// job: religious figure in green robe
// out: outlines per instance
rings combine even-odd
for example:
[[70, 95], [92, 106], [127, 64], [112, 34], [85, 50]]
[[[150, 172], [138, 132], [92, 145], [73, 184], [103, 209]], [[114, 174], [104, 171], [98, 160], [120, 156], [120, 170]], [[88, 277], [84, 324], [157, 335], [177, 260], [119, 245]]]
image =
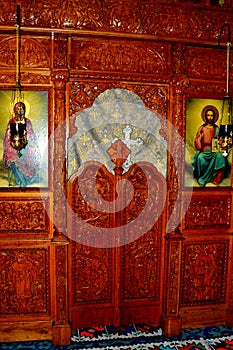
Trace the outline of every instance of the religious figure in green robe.
[[207, 183], [211, 182], [216, 185], [219, 185], [222, 181], [225, 175], [227, 166], [227, 157], [221, 152], [217, 149], [217, 147], [215, 151], [212, 145], [214, 144], [213, 140], [217, 142], [219, 135], [219, 127], [216, 125], [219, 115], [217, 108], [211, 105], [205, 106], [202, 111], [202, 118], [204, 122], [199, 128], [196, 135], [194, 142], [195, 147], [197, 151], [193, 157], [192, 160], [193, 171], [199, 185], [202, 186], [206, 186]]

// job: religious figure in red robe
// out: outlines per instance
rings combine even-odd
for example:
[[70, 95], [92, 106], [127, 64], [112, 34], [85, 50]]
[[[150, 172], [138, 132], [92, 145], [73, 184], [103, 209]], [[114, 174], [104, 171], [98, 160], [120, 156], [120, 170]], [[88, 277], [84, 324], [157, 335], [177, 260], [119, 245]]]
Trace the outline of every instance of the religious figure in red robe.
[[26, 108], [24, 102], [17, 102], [14, 107], [14, 117], [9, 120], [3, 143], [4, 150], [3, 157], [3, 164], [8, 170], [8, 176], [9, 186], [17, 186], [24, 187], [39, 182], [39, 174], [40, 154], [37, 139], [33, 129], [31, 121], [25, 117]]

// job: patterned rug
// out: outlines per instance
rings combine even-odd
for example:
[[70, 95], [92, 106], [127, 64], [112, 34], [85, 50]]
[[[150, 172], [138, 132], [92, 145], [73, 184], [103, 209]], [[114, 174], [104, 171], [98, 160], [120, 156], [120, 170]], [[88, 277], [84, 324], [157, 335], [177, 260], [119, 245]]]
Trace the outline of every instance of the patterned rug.
[[72, 335], [71, 344], [67, 346], [57, 346], [53, 347], [51, 342], [47, 341], [33, 342], [0, 343], [0, 350], [49, 350], [53, 349], [60, 350], [82, 350], [86, 349], [99, 350], [171, 350], [220, 350], [233, 349], [233, 330], [225, 326], [190, 329], [183, 330], [180, 337], [165, 338], [160, 327], [152, 324], [134, 324], [120, 327], [110, 326], [104, 326], [89, 328], [78, 329]]

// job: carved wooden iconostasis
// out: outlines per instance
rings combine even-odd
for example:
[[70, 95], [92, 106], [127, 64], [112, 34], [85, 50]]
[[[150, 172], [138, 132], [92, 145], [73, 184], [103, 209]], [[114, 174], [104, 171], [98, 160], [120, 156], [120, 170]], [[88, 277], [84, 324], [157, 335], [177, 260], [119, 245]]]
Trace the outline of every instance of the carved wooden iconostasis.
[[[162, 310], [162, 298], [164, 241], [162, 237], [165, 233], [163, 228], [165, 221], [162, 211], [165, 203], [166, 181], [167, 142], [158, 132], [161, 128], [161, 123], [157, 113], [148, 110], [138, 95], [128, 89], [114, 88], [102, 92], [93, 102], [92, 106], [77, 114], [75, 124], [78, 130], [68, 141], [68, 169], [71, 173], [68, 182], [68, 194], [70, 206], [82, 221], [69, 215], [69, 233], [73, 241], [70, 247], [70, 274], [71, 290], [70, 299], [71, 321], [73, 330], [83, 324], [102, 323], [126, 324], [134, 321], [138, 323], [146, 319], [149, 322], [159, 322]], [[126, 152], [125, 159], [120, 166], [115, 164], [114, 157], [119, 158], [120, 154], [114, 149], [117, 141], [122, 141], [122, 153]], [[150, 93], [154, 99], [167, 99], [162, 93], [162, 87], [154, 86]], [[133, 187], [134, 195], [129, 202], [130, 192], [122, 181], [128, 180]], [[103, 208], [98, 192], [102, 195], [107, 203]], [[119, 155], [110, 157], [112, 152]], [[94, 190], [96, 185], [99, 192]], [[115, 191], [117, 185], [117, 198]], [[157, 265], [156, 269], [150, 268]], [[133, 90], [133, 86], [127, 85]], [[144, 207], [152, 199], [151, 203]]]
[[[223, 30], [220, 48], [218, 38], [221, 27], [226, 22], [232, 25], [232, 5], [227, 1], [221, 6], [213, 1], [138, 1], [136, 6], [134, 1], [65, 1], [60, 7], [55, 0], [49, 3], [20, 0], [8, 2], [0, 1], [0, 114], [1, 126], [0, 137], [3, 141], [10, 113], [7, 106], [16, 78], [16, 39], [15, 35], [16, 5], [20, 5], [21, 13], [20, 77], [30, 118], [39, 141], [42, 162], [40, 168], [42, 181], [26, 186], [8, 186], [6, 171], [1, 162], [0, 175], [0, 263], [0, 341], [52, 339], [54, 344], [69, 344], [72, 330], [78, 327], [115, 323], [160, 322], [165, 335], [179, 335], [182, 328], [224, 324], [232, 327], [233, 297], [232, 258], [232, 155], [228, 155], [228, 174], [219, 185], [199, 186], [192, 172], [191, 160], [195, 152], [193, 141], [197, 130], [203, 121], [201, 115], [203, 107], [210, 104], [220, 109], [225, 90], [227, 32]], [[150, 207], [153, 214], [142, 215]], [[3, 143], [0, 148], [1, 158], [3, 154]]]

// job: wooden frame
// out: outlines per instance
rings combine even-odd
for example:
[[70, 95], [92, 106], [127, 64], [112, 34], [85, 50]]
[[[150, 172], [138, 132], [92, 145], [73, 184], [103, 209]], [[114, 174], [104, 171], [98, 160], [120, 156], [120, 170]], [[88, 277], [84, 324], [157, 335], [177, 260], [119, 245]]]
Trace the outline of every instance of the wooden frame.
[[[186, 143], [185, 166], [185, 187], [200, 187], [197, 180], [194, 176], [192, 166], [192, 158], [197, 150], [196, 150], [194, 145], [194, 141], [198, 128], [203, 124], [202, 115], [202, 111], [204, 107], [210, 105], [216, 107], [219, 113], [219, 117], [216, 123], [219, 127], [222, 104], [222, 100], [218, 99], [196, 98], [186, 98]], [[229, 168], [226, 175], [222, 181], [218, 187], [231, 186], [231, 174], [232, 154], [231, 150], [227, 157]], [[217, 188], [212, 182], [206, 184], [206, 187], [212, 187]]]
[[[39, 152], [40, 156], [39, 177], [40, 178], [39, 182], [25, 186], [28, 187], [48, 187], [48, 116], [48, 103], [49, 93], [47, 90], [35, 91], [29, 90], [23, 92], [24, 97], [24, 101], [26, 108], [26, 115], [30, 120], [32, 124], [33, 130], [35, 134], [38, 141]], [[13, 106], [11, 102], [12, 96], [12, 90], [0, 90], [0, 103], [1, 107], [0, 112], [1, 127], [0, 132], [0, 137], [1, 141], [0, 146], [0, 156], [1, 160], [0, 167], [0, 187], [7, 188], [9, 187], [8, 175], [7, 174], [8, 170], [3, 164], [3, 154], [4, 150], [3, 142], [8, 122], [12, 116], [13, 110]]]

